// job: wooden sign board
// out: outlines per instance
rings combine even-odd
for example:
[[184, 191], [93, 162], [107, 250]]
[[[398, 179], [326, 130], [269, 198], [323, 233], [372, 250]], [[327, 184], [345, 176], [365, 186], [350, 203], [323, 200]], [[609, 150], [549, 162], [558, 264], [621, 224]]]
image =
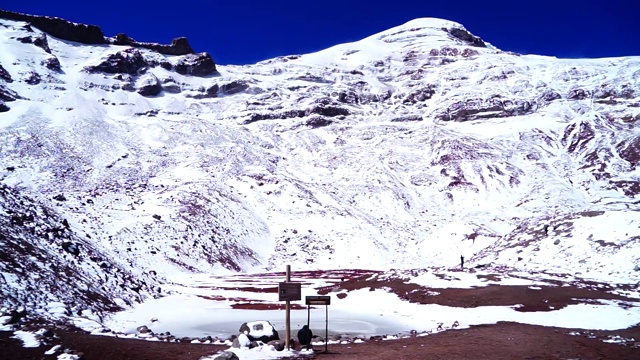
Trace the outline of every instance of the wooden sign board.
[[279, 301], [297, 301], [301, 300], [301, 283], [297, 282], [280, 282], [278, 287]]
[[330, 305], [331, 296], [306, 296], [305, 299], [306, 305]]

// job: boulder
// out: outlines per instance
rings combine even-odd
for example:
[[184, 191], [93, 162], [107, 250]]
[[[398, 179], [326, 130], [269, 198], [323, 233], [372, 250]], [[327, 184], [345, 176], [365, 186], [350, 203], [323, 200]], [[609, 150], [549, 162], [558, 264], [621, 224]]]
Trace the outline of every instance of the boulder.
[[4, 102], [3, 100], [0, 100], [0, 113], [9, 111], [10, 109]]
[[264, 343], [267, 343], [274, 340], [279, 340], [279, 336], [277, 332], [269, 321], [254, 321], [252, 322], [247, 322], [242, 324], [239, 330], [240, 333], [246, 335], [250, 341], [260, 341]]
[[182, 57], [174, 67], [175, 71], [179, 73], [179, 74], [197, 76], [205, 76], [213, 74], [217, 72], [214, 61], [209, 54], [205, 52], [206, 53], [190, 54], [186, 55]]
[[163, 89], [157, 77], [150, 73], [144, 75], [138, 80], [137, 85], [137, 91], [140, 95], [145, 96], [155, 96], [161, 93]]

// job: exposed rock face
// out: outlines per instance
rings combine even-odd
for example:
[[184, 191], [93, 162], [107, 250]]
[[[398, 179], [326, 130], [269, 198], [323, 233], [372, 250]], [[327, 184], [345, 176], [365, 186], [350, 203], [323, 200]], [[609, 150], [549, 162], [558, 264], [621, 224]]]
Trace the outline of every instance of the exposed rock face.
[[165, 55], [180, 55], [193, 54], [194, 52], [188, 42], [187, 37], [181, 37], [173, 39], [170, 45], [144, 42], [139, 42], [131, 38], [123, 33], [119, 33], [113, 38], [112, 43], [116, 45], [124, 45], [149, 49]]
[[186, 55], [175, 65], [175, 71], [181, 74], [186, 75], [201, 76], [205, 76], [213, 74], [217, 72], [215, 64], [211, 56], [207, 53], [200, 53], [196, 54], [192, 54]]
[[11, 20], [28, 22], [45, 32], [51, 35], [61, 39], [88, 44], [102, 44], [106, 43], [102, 31], [98, 26], [74, 23], [60, 18], [25, 14], [2, 10], [0, 10], [0, 17]]
[[86, 67], [84, 70], [90, 73], [102, 72], [112, 74], [125, 74], [136, 75], [141, 70], [149, 67], [150, 65], [138, 49], [130, 48], [110, 55], [99, 64], [95, 66]]
[[30, 43], [41, 48], [46, 52], [50, 54], [51, 54], [51, 50], [49, 47], [47, 38], [45, 34], [41, 33], [37, 36], [29, 36], [18, 38], [17, 40], [23, 43]]
[[486, 45], [482, 39], [478, 37], [473, 35], [467, 31], [463, 29], [455, 28], [448, 29], [444, 28], [443, 30], [447, 31], [450, 34], [455, 38], [460, 40], [472, 46], [481, 47], [486, 47]]
[[3, 100], [0, 100], [0, 112], [6, 112], [10, 110], [10, 108], [5, 104]]

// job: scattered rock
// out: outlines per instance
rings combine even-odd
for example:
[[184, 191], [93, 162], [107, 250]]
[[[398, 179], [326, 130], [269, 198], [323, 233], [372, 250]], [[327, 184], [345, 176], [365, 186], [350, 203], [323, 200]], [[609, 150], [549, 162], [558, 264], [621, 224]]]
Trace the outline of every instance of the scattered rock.
[[236, 348], [250, 348], [251, 346], [251, 341], [247, 335], [243, 333], [241, 333], [238, 337], [233, 340], [231, 347]]
[[53, 197], [54, 200], [59, 201], [65, 201], [67, 200], [65, 196], [63, 195], [65, 194], [58, 194]]
[[269, 341], [267, 344], [272, 346], [274, 347], [276, 351], [282, 351], [285, 349], [285, 345], [286, 345], [284, 340], [272, 340], [273, 341]]

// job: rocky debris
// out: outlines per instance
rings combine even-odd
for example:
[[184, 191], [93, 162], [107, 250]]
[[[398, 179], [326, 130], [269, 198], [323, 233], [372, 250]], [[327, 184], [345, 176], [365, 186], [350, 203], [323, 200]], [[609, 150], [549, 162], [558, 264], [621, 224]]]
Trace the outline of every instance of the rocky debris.
[[14, 82], [11, 76], [5, 68], [0, 64], [0, 78], [8, 83]]
[[156, 96], [162, 92], [163, 88], [160, 82], [156, 76], [150, 73], [146, 73], [140, 78], [137, 83], [138, 93], [143, 96]]
[[106, 43], [102, 30], [98, 26], [74, 23], [60, 18], [54, 17], [32, 15], [2, 10], [0, 10], [0, 18], [4, 18], [10, 20], [27, 22], [45, 32], [60, 39], [72, 41], [88, 44], [102, 44]]
[[284, 340], [272, 340], [267, 343], [267, 345], [273, 346], [276, 351], [282, 351], [285, 349], [285, 345], [286, 345]]
[[52, 56], [42, 61], [41, 64], [45, 66], [45, 67], [49, 69], [57, 72], [61, 71], [61, 65], [57, 57], [56, 56]]
[[417, 89], [408, 94], [403, 100], [403, 103], [408, 104], [414, 104], [418, 102], [422, 102], [431, 98], [435, 93], [435, 87], [431, 85], [427, 85], [427, 87]]
[[422, 121], [423, 119], [421, 115], [406, 115], [404, 116], [396, 117], [390, 120], [393, 122], [403, 122], [418, 121]]
[[250, 118], [243, 123], [245, 124], [249, 124], [254, 122], [263, 120], [280, 119], [299, 118], [315, 114], [328, 117], [345, 116], [351, 114], [348, 109], [336, 106], [327, 106], [320, 104], [322, 105], [316, 105], [306, 110], [292, 110], [280, 113], [269, 113], [251, 114]]
[[174, 70], [178, 73], [184, 75], [200, 76], [201, 77], [211, 75], [217, 73], [215, 63], [209, 54], [205, 52], [206, 53], [189, 54], [182, 57], [174, 67]]
[[85, 67], [84, 70], [89, 73], [95, 73], [99, 72], [111, 74], [124, 74], [137, 75], [142, 70], [147, 68], [151, 65], [145, 58], [139, 50], [132, 48], [128, 48], [128, 49], [116, 52], [115, 54], [111, 54], [98, 65]]
[[457, 39], [462, 41], [471, 46], [480, 47], [486, 48], [487, 47], [483, 40], [464, 29], [458, 28], [452, 28], [450, 29], [445, 28], [441, 29], [449, 33], [453, 37]]
[[49, 48], [48, 41], [46, 35], [47, 34], [41, 33], [37, 36], [27, 36], [19, 38], [17, 38], [17, 40], [23, 43], [29, 43], [41, 48], [42, 49], [47, 53], [51, 54], [51, 49]]
[[228, 351], [224, 351], [219, 355], [214, 358], [214, 360], [239, 360], [239, 358], [234, 352]]
[[244, 92], [249, 89], [249, 85], [245, 81], [241, 80], [237, 80], [219, 85], [220, 84], [215, 84], [206, 89], [204, 93], [200, 93], [193, 95], [188, 96], [196, 99], [209, 98], [215, 98], [220, 96], [231, 95], [239, 93]]
[[187, 37], [181, 37], [173, 39], [169, 45], [155, 43], [139, 42], [131, 38], [122, 32], [113, 37], [110, 42], [115, 45], [122, 45], [143, 48], [149, 49], [165, 55], [180, 55], [193, 54], [194, 52], [188, 42]]
[[280, 340], [279, 336], [277, 332], [273, 326], [269, 321], [255, 321], [251, 322], [246, 322], [241, 325], [239, 329], [240, 334], [238, 338], [242, 337], [245, 334], [249, 341], [259, 341], [265, 343], [275, 340]]
[[36, 85], [40, 83], [41, 82], [41, 78], [39, 74], [33, 71], [30, 71], [25, 74], [23, 81], [30, 85]]
[[0, 113], [9, 111], [10, 109], [5, 103], [3, 100], [0, 100]]
[[519, 99], [515, 100], [504, 99], [498, 95], [488, 99], [469, 99], [465, 101], [456, 101], [439, 113], [435, 115], [436, 119], [444, 121], [458, 121], [456, 122], [468, 121], [486, 118], [497, 118], [528, 114], [536, 111], [536, 104], [528, 101]]

